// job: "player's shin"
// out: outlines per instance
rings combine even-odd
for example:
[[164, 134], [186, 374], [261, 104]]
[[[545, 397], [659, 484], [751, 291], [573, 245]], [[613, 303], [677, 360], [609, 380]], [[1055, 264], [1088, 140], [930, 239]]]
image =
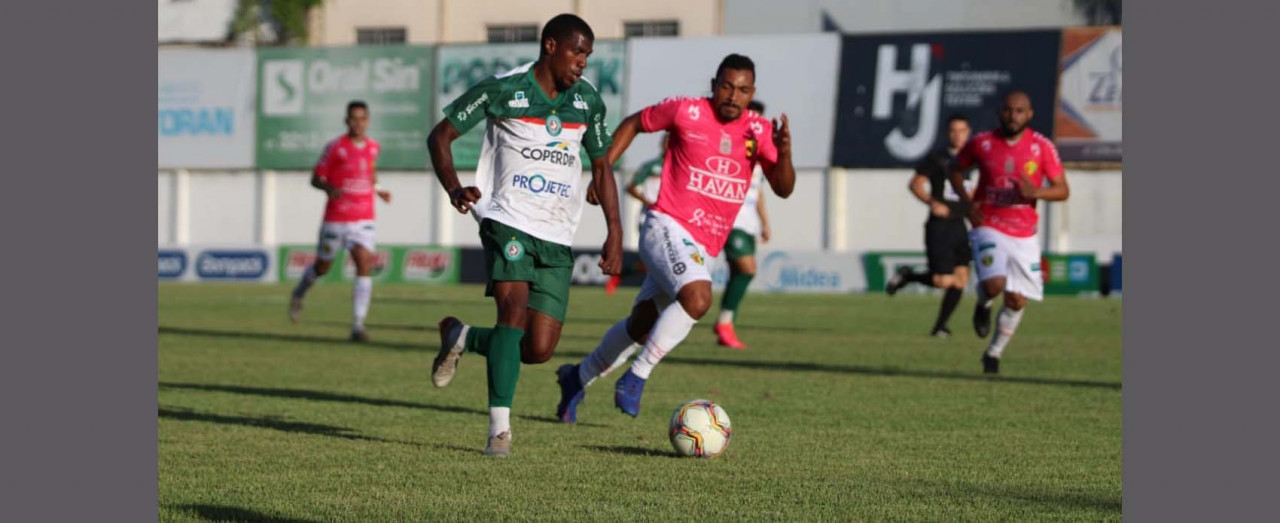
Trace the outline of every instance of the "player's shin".
[[356, 278], [353, 288], [353, 328], [358, 330], [363, 329], [364, 321], [368, 311], [370, 303], [372, 291], [372, 277], [368, 276], [360, 276]]
[[308, 266], [301, 279], [293, 291], [292, 296], [295, 298], [302, 298], [313, 284], [314, 284], [318, 277], [314, 264]]
[[594, 351], [584, 358], [578, 369], [580, 381], [583, 387], [589, 386], [595, 380], [609, 373], [615, 368], [621, 366], [641, 346], [631, 339], [627, 331], [627, 325], [628, 319], [624, 318], [616, 323], [607, 331]]
[[993, 358], [1000, 358], [1006, 346], [1014, 334], [1020, 322], [1025, 309], [1014, 311], [1007, 306], [1003, 306], [997, 316], [996, 329], [986, 353]]
[[525, 331], [513, 327], [497, 325], [488, 337], [489, 353], [487, 360], [487, 370], [490, 416], [490, 436], [495, 436], [503, 432], [510, 431], [509, 414], [513, 401], [520, 370], [520, 343]]
[[663, 310], [649, 335], [643, 350], [634, 362], [631, 368], [632, 372], [641, 379], [647, 379], [656, 364], [671, 350], [686, 338], [697, 321], [688, 314], [679, 302], [675, 301], [670, 304]]

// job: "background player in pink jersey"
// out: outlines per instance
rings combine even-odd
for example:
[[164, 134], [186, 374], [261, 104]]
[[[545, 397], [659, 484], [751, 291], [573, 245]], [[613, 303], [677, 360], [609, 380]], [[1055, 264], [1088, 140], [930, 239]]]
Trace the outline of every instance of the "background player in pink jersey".
[[376, 249], [374, 220], [375, 216], [374, 193], [389, 204], [392, 193], [377, 187], [376, 161], [380, 150], [379, 143], [366, 135], [369, 119], [367, 103], [352, 100], [347, 107], [345, 121], [348, 131], [328, 144], [313, 171], [311, 185], [325, 192], [328, 197], [321, 229], [316, 262], [308, 268], [293, 292], [289, 310], [290, 319], [297, 324], [302, 308], [305, 294], [317, 279], [329, 272], [334, 256], [342, 249], [349, 250], [356, 267], [357, 275], [353, 290], [353, 321], [351, 337], [353, 341], [369, 341], [364, 325], [371, 297], [374, 254]]
[[[1055, 147], [1050, 139], [1026, 127], [1033, 115], [1030, 98], [1025, 92], [1015, 90], [1006, 94], [1000, 114], [1001, 128], [977, 134], [962, 148], [952, 166], [950, 178], [954, 190], [970, 209], [971, 239], [979, 279], [977, 303], [974, 314], [974, 327], [979, 337], [985, 337], [990, 329], [990, 309], [994, 298], [1003, 294], [1004, 304], [998, 315], [997, 329], [982, 358], [985, 373], [998, 373], [1002, 353], [1017, 328], [1028, 300], [1043, 300], [1040, 246], [1036, 237], [1038, 221], [1037, 200], [1056, 201], [1066, 200], [1070, 193], [1064, 170]], [[978, 185], [971, 197], [964, 187], [965, 172], [975, 166], [979, 169]]]
[[[646, 214], [639, 250], [648, 272], [628, 318], [621, 319], [607, 331], [597, 348], [578, 365], [564, 365], [557, 370], [562, 396], [556, 412], [562, 422], [576, 423], [576, 408], [584, 398], [586, 386], [622, 364], [643, 345], [642, 352], [615, 385], [615, 403], [626, 415], [638, 416], [643, 387], [657, 362], [687, 337], [688, 333], [712, 305], [711, 277], [706, 263], [722, 249], [748, 191], [755, 163], [760, 162], [773, 191], [784, 199], [793, 192], [795, 178], [787, 116], [773, 123], [746, 108], [755, 94], [755, 70], [752, 60], [734, 53], [723, 58], [710, 85], [712, 95], [708, 98], [670, 98], [627, 117], [614, 133], [608, 163], [616, 162], [638, 132], [669, 132], [658, 199]], [[749, 150], [749, 142], [757, 144], [754, 151]]]

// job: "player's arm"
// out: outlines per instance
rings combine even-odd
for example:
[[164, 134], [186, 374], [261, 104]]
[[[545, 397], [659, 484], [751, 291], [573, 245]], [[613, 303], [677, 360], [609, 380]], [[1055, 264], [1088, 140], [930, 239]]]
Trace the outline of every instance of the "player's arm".
[[789, 197], [794, 190], [795, 178], [795, 169], [792, 161], [791, 140], [788, 117], [783, 112], [780, 123], [777, 119], [773, 120], [771, 143], [776, 152], [776, 156], [765, 153], [762, 167], [774, 193], [784, 199]]
[[332, 161], [331, 152], [332, 144], [325, 148], [320, 159], [313, 169], [313, 174], [310, 181], [311, 186], [324, 191], [330, 199], [336, 199], [342, 196], [342, 190], [328, 183], [327, 175]]
[[604, 122], [606, 109], [602, 101], [596, 96], [589, 97], [590, 120], [582, 141], [583, 148], [591, 160], [592, 168], [592, 181], [590, 185], [595, 188], [597, 199], [606, 219], [607, 233], [599, 266], [604, 273], [610, 275], [620, 275], [622, 267], [622, 231], [615, 175], [612, 166], [618, 158], [611, 154], [614, 145]]
[[646, 205], [651, 205], [651, 202], [647, 201], [644, 195], [641, 191], [639, 185], [633, 182], [628, 184], [624, 190], [631, 196]]
[[928, 177], [917, 170], [909, 184], [910, 192], [920, 201], [930, 207], [930, 211], [933, 215], [944, 218], [949, 215], [950, 209], [943, 202], [935, 201], [925, 188], [925, 186], [929, 181]]
[[1049, 201], [1063, 201], [1069, 198], [1070, 192], [1069, 186], [1064, 172], [1055, 177], [1049, 179], [1049, 187], [1038, 187], [1029, 182], [1025, 177], [1021, 177], [1017, 178], [1019, 182], [1019, 189], [1023, 197], [1030, 199], [1039, 199]]
[[622, 121], [612, 135], [612, 143], [609, 148], [607, 155], [611, 164], [617, 162], [639, 132], [648, 132], [643, 130], [643, 126], [641, 122], [641, 112], [636, 112]]
[[472, 204], [479, 200], [481, 193], [477, 187], [462, 187], [459, 180], [452, 155], [451, 144], [462, 135], [449, 119], [445, 117], [433, 129], [429, 135], [427, 141], [433, 168], [439, 181], [449, 197], [451, 204], [461, 213], [465, 213], [472, 209]]
[[761, 190], [758, 196], [756, 209], [761, 223], [761, 235], [762, 243], [767, 243], [771, 236], [771, 229], [769, 223], [768, 215], [765, 203], [765, 192]]
[[391, 201], [391, 191], [380, 188], [378, 184], [378, 174], [376, 164], [376, 159], [370, 166], [371, 178], [376, 194], [385, 201], [383, 202], [390, 203]]

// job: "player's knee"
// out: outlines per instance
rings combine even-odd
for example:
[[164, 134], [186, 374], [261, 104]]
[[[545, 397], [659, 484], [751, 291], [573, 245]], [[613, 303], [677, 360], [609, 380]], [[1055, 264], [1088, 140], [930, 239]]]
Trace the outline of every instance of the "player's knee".
[[982, 282], [983, 287], [986, 295], [992, 297], [997, 296], [1004, 292], [1004, 278], [993, 278]]
[[955, 280], [954, 276], [950, 275], [933, 275], [933, 283], [936, 288], [942, 288], [944, 289], [953, 286]]
[[696, 320], [701, 319], [709, 310], [712, 304], [712, 297], [710, 292], [689, 292], [681, 295], [679, 303], [689, 316]]
[[331, 262], [325, 261], [316, 261], [314, 265], [314, 270], [317, 276], [322, 276], [326, 274], [329, 270], [331, 266]]
[[1015, 293], [1005, 293], [1004, 298], [1005, 306], [1012, 310], [1017, 311], [1021, 310], [1027, 305], [1027, 299], [1022, 295]]
[[549, 341], [535, 338], [528, 343], [521, 352], [521, 360], [523, 364], [541, 364], [550, 360], [554, 354], [555, 345]]

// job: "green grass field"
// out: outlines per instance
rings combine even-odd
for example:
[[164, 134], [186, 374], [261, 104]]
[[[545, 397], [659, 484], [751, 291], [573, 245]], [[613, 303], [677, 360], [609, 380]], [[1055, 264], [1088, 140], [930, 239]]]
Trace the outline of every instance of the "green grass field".
[[[936, 297], [749, 295], [739, 316], [739, 334], [751, 347], [744, 353], [716, 347], [709, 327], [716, 310], [652, 373], [639, 419], [622, 415], [612, 405], [613, 373], [590, 387], [576, 427], [556, 423], [556, 367], [582, 358], [611, 324], [628, 312], [635, 288], [607, 297], [599, 288], [575, 288], [558, 355], [545, 365], [523, 367], [513, 418], [513, 456], [505, 461], [482, 457], [487, 427], [484, 360], [464, 355], [456, 381], [446, 389], [432, 389], [427, 376], [438, 345], [436, 321], [448, 313], [480, 325], [493, 324], [494, 309], [479, 287], [382, 286], [375, 289], [366, 346], [347, 343], [351, 287], [328, 284], [313, 289], [301, 325], [287, 322], [287, 286], [160, 284], [159, 291], [159, 518], [163, 521], [212, 520], [333, 521], [705, 519], [709, 520], [1118, 520], [1121, 515], [1121, 302], [1058, 297], [1032, 304], [1006, 352], [1000, 378], [983, 377], [979, 357], [985, 345], [969, 328], [972, 299], [964, 300], [951, 322], [952, 340], [926, 337], [937, 307]], [[701, 396], [723, 404], [736, 430], [729, 452], [714, 460], [675, 458], [665, 433], [670, 413], [681, 403]]]

